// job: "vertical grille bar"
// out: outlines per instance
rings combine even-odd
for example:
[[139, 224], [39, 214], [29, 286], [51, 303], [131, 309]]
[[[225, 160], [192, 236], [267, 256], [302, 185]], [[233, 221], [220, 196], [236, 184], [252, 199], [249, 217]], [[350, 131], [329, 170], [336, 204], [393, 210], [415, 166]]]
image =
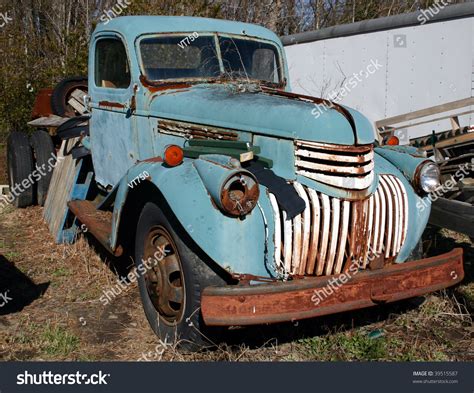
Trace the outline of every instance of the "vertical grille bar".
[[388, 258], [390, 256], [393, 233], [394, 220], [393, 219], [394, 214], [393, 213], [393, 207], [392, 194], [384, 178], [380, 176], [380, 183], [384, 192], [386, 200], [387, 212], [387, 220], [385, 229], [386, 233], [385, 254], [385, 258]]
[[316, 260], [318, 252], [318, 248], [320, 235], [320, 222], [321, 212], [320, 203], [318, 195], [314, 189], [308, 189], [309, 194], [311, 202], [312, 210], [311, 240], [307, 266], [306, 273], [311, 275], [315, 273], [314, 272], [316, 264]]
[[331, 231], [330, 242], [326, 265], [325, 274], [327, 275], [331, 275], [333, 270], [334, 262], [336, 256], [336, 252], [337, 242], [339, 238], [339, 232], [340, 210], [340, 203], [339, 199], [335, 198], [331, 198], [332, 200], [332, 210]]
[[274, 195], [270, 193], [270, 198], [275, 226], [275, 263], [278, 268], [293, 275], [328, 275], [339, 274], [354, 261], [362, 261], [362, 268], [367, 268], [374, 255], [384, 255], [386, 259], [397, 257], [405, 241], [408, 227], [408, 197], [403, 183], [393, 175], [379, 175], [379, 185], [375, 193], [365, 200], [355, 201], [344, 201], [321, 193], [295, 182], [294, 187], [298, 194], [305, 202], [306, 207], [302, 213], [291, 220], [287, 220], [286, 212], [281, 209]]
[[340, 239], [336, 260], [336, 264], [334, 273], [339, 274], [341, 273], [344, 260], [345, 252], [346, 247], [348, 239], [348, 232], [350, 215], [351, 207], [351, 203], [348, 201], [342, 201], [342, 223]]
[[331, 213], [330, 204], [330, 200], [328, 196], [324, 194], [321, 194], [322, 202], [322, 213], [323, 219], [322, 236], [322, 240], [320, 246], [319, 252], [317, 258], [317, 268], [316, 275], [321, 276], [323, 273], [325, 264], [328, 245], [329, 239], [329, 230]]
[[408, 227], [409, 212], [408, 205], [408, 198], [407, 193], [403, 184], [398, 178], [394, 177], [394, 179], [397, 184], [398, 185], [402, 195], [403, 205], [403, 212], [402, 217], [403, 215], [402, 228], [402, 234], [400, 244], [400, 249], [403, 244], [406, 238], [407, 231]]
[[364, 251], [363, 266], [366, 267], [368, 263], [368, 259], [371, 248], [371, 238], [373, 230], [374, 210], [374, 197], [373, 195], [369, 198], [368, 205], [368, 221], [366, 238], [367, 240], [367, 246]]
[[283, 216], [284, 238], [284, 253], [285, 271], [290, 273], [291, 269], [292, 249], [292, 221], [287, 219], [287, 213], [283, 210]]
[[300, 183], [295, 183], [294, 186], [300, 197], [304, 200], [306, 207], [302, 215], [302, 250], [299, 264], [297, 274], [301, 275], [305, 274], [307, 259], [308, 258], [309, 244], [311, 236], [311, 216], [310, 203], [308, 197], [304, 188]]
[[298, 274], [301, 259], [302, 245], [302, 230], [301, 226], [302, 220], [300, 214], [293, 219], [293, 246], [291, 274]]
[[270, 193], [269, 196], [270, 201], [273, 211], [274, 220], [274, 224], [275, 230], [274, 237], [275, 253], [274, 251], [275, 264], [277, 268], [282, 269], [284, 265], [281, 258], [282, 257], [281, 248], [282, 237], [281, 228], [280, 211], [278, 205], [275, 195]]

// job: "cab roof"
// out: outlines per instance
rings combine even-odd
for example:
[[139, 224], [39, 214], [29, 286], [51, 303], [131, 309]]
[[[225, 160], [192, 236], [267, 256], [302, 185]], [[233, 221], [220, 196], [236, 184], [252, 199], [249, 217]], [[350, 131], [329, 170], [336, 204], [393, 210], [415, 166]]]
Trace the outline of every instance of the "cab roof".
[[110, 31], [121, 33], [128, 40], [132, 40], [141, 35], [151, 33], [173, 33], [182, 32], [186, 33], [201, 32], [217, 32], [250, 36], [273, 41], [281, 45], [280, 40], [277, 35], [270, 30], [257, 25], [239, 22], [216, 19], [196, 17], [176, 16], [124, 16], [114, 18], [106, 23], [100, 23], [96, 28], [94, 34]]

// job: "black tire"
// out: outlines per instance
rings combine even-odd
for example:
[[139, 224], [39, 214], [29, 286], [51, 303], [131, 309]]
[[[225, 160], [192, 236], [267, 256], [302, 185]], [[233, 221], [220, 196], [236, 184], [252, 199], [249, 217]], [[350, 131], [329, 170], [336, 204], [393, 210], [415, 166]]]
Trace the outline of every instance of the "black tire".
[[[135, 263], [137, 270], [139, 288], [144, 310], [151, 327], [157, 336], [165, 343], [178, 343], [178, 348], [194, 351], [212, 346], [212, 339], [215, 332], [205, 327], [200, 311], [200, 301], [202, 289], [210, 285], [223, 285], [224, 281], [190, 249], [183, 239], [176, 233], [181, 230], [175, 230], [167, 217], [156, 204], [149, 202], [144, 206], [138, 222], [135, 249]], [[166, 245], [166, 256], [153, 268], [147, 270], [144, 261], [149, 261], [149, 254], [146, 250], [151, 243], [147, 240], [157, 231], [165, 231], [170, 238], [164, 240], [159, 236], [155, 240]], [[167, 297], [157, 295], [153, 287], [158, 287], [162, 294], [170, 285], [153, 285], [151, 277], [156, 277], [156, 282], [175, 280], [172, 287], [177, 294], [178, 289], [184, 294], [182, 303], [167, 300], [173, 297], [175, 301], [178, 297], [171, 296]], [[160, 266], [172, 266], [167, 270], [167, 274], [160, 273]], [[176, 273], [176, 259], [178, 263], [180, 272]], [[156, 305], [162, 301], [164, 307]], [[152, 245], [151, 250], [159, 250]], [[140, 273], [146, 270], [146, 275]], [[148, 267], [152, 264], [148, 262]]]
[[76, 76], [74, 77], [70, 77], [63, 80], [54, 88], [51, 98], [51, 107], [54, 114], [60, 116], [73, 117], [79, 115], [73, 108], [69, 106], [68, 101], [71, 93], [75, 90], [79, 88], [85, 92], [89, 91], [88, 90], [88, 82], [87, 78], [80, 76]]
[[[12, 132], [9, 136], [7, 142], [7, 163], [10, 191], [14, 198], [13, 203], [15, 207], [20, 208], [28, 207], [34, 203], [34, 185], [32, 182], [31, 184], [33, 168], [33, 154], [30, 145], [28, 135], [22, 132]], [[29, 186], [27, 187], [23, 186], [22, 183], [25, 179], [28, 179]]]
[[37, 170], [41, 171], [41, 176], [36, 183], [36, 200], [39, 206], [44, 206], [53, 171], [52, 163], [55, 163], [56, 154], [52, 138], [46, 131], [40, 130], [35, 130], [30, 138], [30, 142], [33, 152], [35, 160], [35, 166]]

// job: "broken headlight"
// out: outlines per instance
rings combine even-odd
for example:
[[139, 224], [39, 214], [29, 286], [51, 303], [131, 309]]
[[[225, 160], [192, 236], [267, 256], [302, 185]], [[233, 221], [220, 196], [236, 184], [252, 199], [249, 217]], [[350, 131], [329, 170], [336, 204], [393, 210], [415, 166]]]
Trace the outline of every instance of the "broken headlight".
[[251, 212], [256, 205], [259, 197], [259, 187], [256, 179], [250, 172], [244, 171], [234, 173], [223, 182], [220, 194], [220, 204], [223, 210], [233, 216], [243, 216]]

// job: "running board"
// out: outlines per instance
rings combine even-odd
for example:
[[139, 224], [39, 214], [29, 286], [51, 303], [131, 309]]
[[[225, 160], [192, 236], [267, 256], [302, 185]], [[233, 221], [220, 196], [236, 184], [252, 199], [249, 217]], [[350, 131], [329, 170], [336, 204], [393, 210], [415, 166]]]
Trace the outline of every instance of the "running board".
[[76, 219], [82, 223], [85, 226], [84, 231], [89, 232], [110, 252], [116, 256], [120, 256], [123, 254], [123, 250], [121, 246], [119, 246], [114, 250], [111, 248], [109, 240], [112, 232], [112, 213], [107, 211], [97, 210], [95, 206], [92, 202], [85, 200], [74, 200], [67, 203], [71, 212], [75, 215]]

